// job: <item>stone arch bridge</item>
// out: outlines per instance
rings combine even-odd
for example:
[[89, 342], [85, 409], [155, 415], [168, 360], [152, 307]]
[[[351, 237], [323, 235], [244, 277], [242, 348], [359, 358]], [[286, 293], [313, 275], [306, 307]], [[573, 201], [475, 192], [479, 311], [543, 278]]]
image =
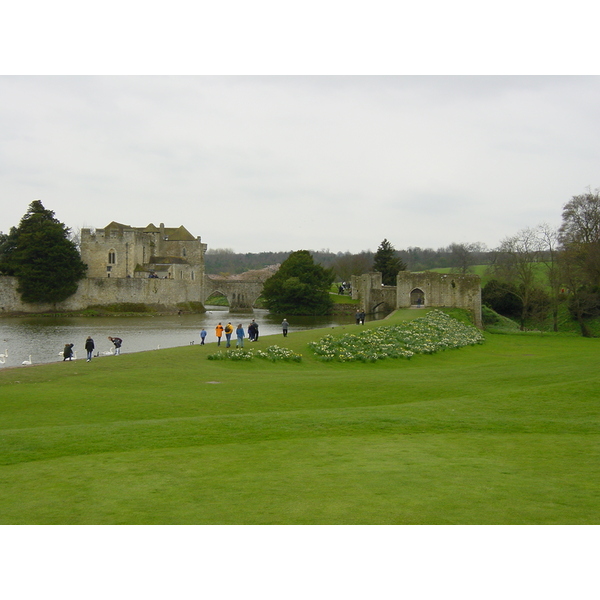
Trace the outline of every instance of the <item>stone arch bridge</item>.
[[219, 293], [227, 297], [230, 310], [245, 311], [251, 311], [256, 301], [262, 293], [264, 283], [264, 279], [249, 280], [247, 279], [239, 279], [209, 275], [205, 275], [204, 284], [203, 305], [212, 294]]

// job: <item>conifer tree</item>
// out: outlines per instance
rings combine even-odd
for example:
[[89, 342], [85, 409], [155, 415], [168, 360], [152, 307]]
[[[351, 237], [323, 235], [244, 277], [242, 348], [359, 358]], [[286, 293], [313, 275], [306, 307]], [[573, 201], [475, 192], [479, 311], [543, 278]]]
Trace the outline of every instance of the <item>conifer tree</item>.
[[388, 240], [384, 239], [381, 243], [377, 251], [374, 256], [373, 270], [382, 274], [382, 282], [384, 285], [395, 286], [398, 272], [406, 270], [406, 266], [402, 259], [397, 256], [394, 248]]
[[84, 277], [87, 267], [82, 261], [77, 248], [73, 242], [68, 239], [69, 229], [55, 217], [53, 211], [45, 209], [40, 200], [34, 200], [17, 228], [13, 227], [2, 243], [0, 249], [0, 270], [3, 274], [15, 276], [18, 280], [18, 290], [24, 303], [55, 303], [63, 301], [76, 292], [78, 281]]

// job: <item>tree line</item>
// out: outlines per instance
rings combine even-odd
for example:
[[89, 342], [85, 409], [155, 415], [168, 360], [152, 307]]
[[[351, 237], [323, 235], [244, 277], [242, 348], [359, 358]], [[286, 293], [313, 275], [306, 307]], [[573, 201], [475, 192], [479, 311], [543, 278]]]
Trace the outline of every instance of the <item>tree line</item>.
[[[482, 243], [455, 243], [437, 249], [414, 247], [394, 251], [394, 255], [399, 258], [409, 271], [421, 271], [436, 268], [450, 268], [466, 274], [473, 265], [490, 264], [494, 256], [494, 252], [490, 250]], [[236, 253], [231, 249], [209, 249], [205, 256], [205, 271], [210, 274], [239, 274], [250, 270], [261, 269], [274, 264], [281, 264], [291, 255], [292, 251], [282, 252]], [[359, 275], [372, 270], [375, 252], [367, 250], [358, 253], [342, 252], [335, 253], [328, 250], [310, 251], [315, 262], [326, 268], [333, 268], [337, 281], [349, 281], [352, 275]]]

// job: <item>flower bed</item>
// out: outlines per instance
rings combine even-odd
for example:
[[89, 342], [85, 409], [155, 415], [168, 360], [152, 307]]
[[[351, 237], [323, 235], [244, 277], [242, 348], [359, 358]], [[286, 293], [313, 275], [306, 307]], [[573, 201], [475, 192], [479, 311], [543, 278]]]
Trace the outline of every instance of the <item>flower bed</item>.
[[464, 324], [439, 310], [433, 310], [424, 317], [399, 325], [369, 329], [357, 334], [347, 334], [337, 338], [329, 334], [316, 342], [309, 342], [309, 348], [323, 361], [354, 362], [352, 361], [371, 362], [388, 358], [410, 358], [415, 354], [432, 354], [438, 351], [483, 343], [484, 338], [481, 332], [473, 326]]
[[254, 357], [269, 360], [272, 362], [283, 361], [301, 362], [303, 356], [288, 349], [274, 345], [258, 351], [238, 349], [230, 350], [207, 355], [208, 360], [226, 360], [251, 361]]
[[302, 359], [302, 355], [296, 353], [286, 348], [282, 348], [276, 345], [267, 347], [264, 351], [259, 350], [255, 353], [257, 357], [269, 360], [273, 362], [280, 361], [278, 360], [287, 361], [300, 362]]

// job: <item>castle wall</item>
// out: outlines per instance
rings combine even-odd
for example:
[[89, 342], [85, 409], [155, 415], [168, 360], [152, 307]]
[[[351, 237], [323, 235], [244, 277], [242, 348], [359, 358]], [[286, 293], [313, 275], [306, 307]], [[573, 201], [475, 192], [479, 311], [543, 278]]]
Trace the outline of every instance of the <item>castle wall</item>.
[[396, 286], [383, 286], [382, 281], [382, 274], [378, 272], [371, 272], [358, 276], [352, 276], [351, 280], [352, 288], [352, 297], [359, 300], [362, 308], [368, 313], [381, 312], [389, 312], [396, 308]]
[[[398, 272], [396, 291], [397, 297], [396, 304], [397, 308], [407, 308], [414, 305], [414, 298], [420, 296], [423, 301], [423, 306], [446, 307], [464, 308], [472, 311], [477, 326], [482, 328], [481, 303], [481, 286], [480, 277], [476, 275], [444, 274], [433, 272], [422, 272], [418, 273]], [[417, 293], [412, 293], [420, 290], [423, 294]]]
[[151, 305], [158, 305], [171, 310], [176, 309], [178, 303], [189, 302], [204, 302], [204, 284], [202, 280], [194, 282], [162, 279], [106, 278], [87, 278], [80, 281], [77, 292], [65, 301], [57, 304], [30, 304], [22, 302], [17, 290], [17, 278], [0, 276], [0, 312], [21, 312], [25, 313], [75, 311], [82, 310], [92, 305], [106, 305], [120, 303], [141, 303]]
[[381, 273], [370, 273], [352, 278], [353, 298], [359, 299], [361, 304], [367, 312], [374, 312], [380, 307], [390, 310], [397, 308], [407, 308], [420, 306], [429, 307], [451, 307], [468, 309], [472, 312], [476, 326], [483, 328], [481, 309], [481, 283], [478, 275], [443, 274], [432, 272], [398, 272], [396, 287], [382, 286]]

